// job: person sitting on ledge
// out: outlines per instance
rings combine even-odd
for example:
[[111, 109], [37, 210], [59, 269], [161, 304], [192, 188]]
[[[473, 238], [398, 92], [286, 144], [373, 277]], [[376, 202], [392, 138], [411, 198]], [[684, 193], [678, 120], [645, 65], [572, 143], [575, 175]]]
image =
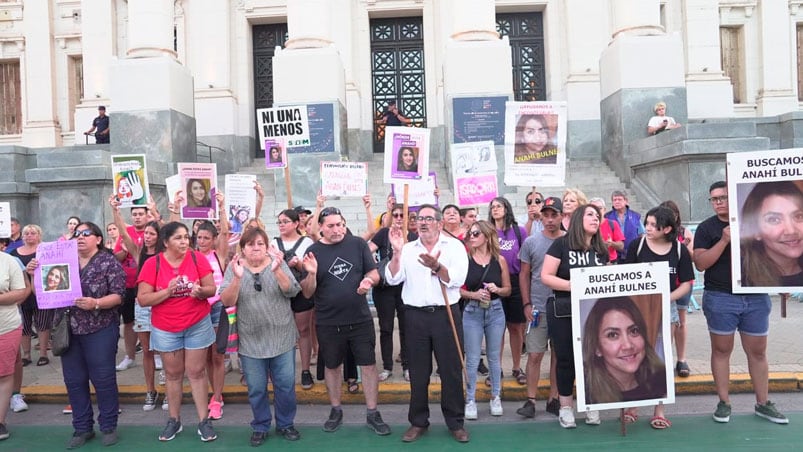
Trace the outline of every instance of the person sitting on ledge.
[[666, 108], [665, 102], [661, 101], [655, 104], [654, 108], [655, 116], [649, 119], [647, 130], [649, 135], [656, 135], [659, 133], [669, 129], [673, 129], [681, 127], [681, 124], [677, 123], [673, 117], [665, 116]]

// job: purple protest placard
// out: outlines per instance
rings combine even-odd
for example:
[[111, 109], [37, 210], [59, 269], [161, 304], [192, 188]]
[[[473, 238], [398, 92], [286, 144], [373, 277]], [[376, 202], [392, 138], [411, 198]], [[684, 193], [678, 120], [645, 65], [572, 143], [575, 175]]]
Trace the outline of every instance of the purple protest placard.
[[49, 309], [73, 306], [76, 299], [82, 297], [82, 291], [80, 281], [79, 266], [76, 240], [44, 242], [37, 247], [36, 258], [39, 264], [35, 271], [33, 281], [37, 302], [38, 309]]

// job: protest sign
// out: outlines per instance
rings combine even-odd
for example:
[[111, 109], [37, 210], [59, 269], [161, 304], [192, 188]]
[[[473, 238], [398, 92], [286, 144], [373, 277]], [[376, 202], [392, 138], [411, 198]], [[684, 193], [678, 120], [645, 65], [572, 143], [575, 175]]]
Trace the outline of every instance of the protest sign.
[[45, 242], [39, 244], [36, 251], [36, 257], [38, 265], [34, 273], [33, 283], [38, 309], [49, 309], [73, 306], [76, 299], [82, 296], [77, 248], [77, 243], [74, 239], [65, 241]]
[[498, 192], [497, 177], [497, 164], [493, 141], [484, 141], [482, 142], [455, 144], [451, 145], [452, 165], [452, 173], [455, 189], [455, 203], [460, 207], [489, 203], [496, 197]]
[[249, 219], [255, 216], [256, 208], [256, 191], [255, 189], [256, 175], [238, 174], [227, 174], [224, 179], [225, 185], [226, 213], [228, 217], [230, 225], [230, 232], [234, 233], [238, 233], [242, 232], [244, 226]]
[[280, 137], [276, 138], [266, 139], [264, 145], [266, 152], [265, 158], [266, 168], [271, 169], [283, 168], [287, 167], [287, 153], [286, 140], [283, 138]]
[[[435, 190], [437, 186], [437, 174], [432, 170], [425, 179], [420, 180], [407, 183], [409, 187], [408, 192], [408, 207], [416, 211], [422, 204], [428, 204], [438, 207], [439, 199], [435, 194]], [[401, 196], [404, 194], [403, 184], [391, 184], [391, 192], [399, 202], [402, 202]]]
[[181, 208], [181, 219], [218, 219], [216, 196], [217, 190], [217, 182], [216, 163], [178, 163], [178, 170], [184, 192], [184, 202]]
[[429, 146], [430, 130], [424, 128], [402, 127], [391, 126], [385, 128], [384, 175], [384, 183], [408, 183], [425, 178], [429, 171]]
[[308, 117], [306, 105], [299, 105], [295, 106], [287, 106], [259, 109], [256, 110], [257, 122], [259, 138], [259, 142], [264, 146], [267, 139], [284, 138], [287, 147], [294, 147], [309, 146], [311, 143]]
[[367, 192], [367, 179], [368, 175], [366, 163], [352, 162], [322, 161], [320, 169], [321, 179], [321, 191], [324, 196], [341, 197], [363, 197]]
[[505, 116], [505, 184], [515, 186], [539, 186], [550, 187], [563, 186], [565, 181], [566, 139], [567, 119], [565, 102], [507, 102]]
[[169, 203], [173, 203], [175, 201], [176, 193], [182, 190], [181, 185], [181, 179], [180, 175], [176, 174], [165, 178], [165, 187], [167, 194]]
[[732, 276], [732, 292], [737, 293], [786, 293], [803, 291], [803, 147], [757, 152], [727, 154], [728, 192], [727, 200], [711, 200], [715, 207], [722, 202], [727, 202], [730, 221]]
[[576, 377], [578, 411], [613, 409], [674, 403], [674, 375], [672, 366], [665, 365], [672, 360], [668, 262], [649, 263], [577, 268], [571, 269], [571, 317]]
[[11, 223], [10, 202], [0, 202], [0, 238], [11, 238]]
[[146, 156], [143, 154], [128, 154], [124, 155], [111, 155], [111, 162], [115, 195], [120, 203], [119, 208], [128, 208], [140, 206], [147, 206], [149, 198], [149, 187], [147, 175]]

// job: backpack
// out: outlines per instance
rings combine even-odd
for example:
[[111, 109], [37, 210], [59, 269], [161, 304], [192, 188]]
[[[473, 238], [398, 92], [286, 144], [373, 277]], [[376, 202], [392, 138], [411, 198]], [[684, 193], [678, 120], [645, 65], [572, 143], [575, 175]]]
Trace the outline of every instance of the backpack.
[[283, 242], [280, 237], [275, 237], [279, 250], [284, 253], [284, 260], [288, 265], [292, 273], [296, 279], [299, 283], [302, 279], [302, 271], [296, 269], [296, 268], [289, 266], [289, 261], [296, 255], [296, 251], [300, 246], [305, 237], [303, 236], [299, 238], [289, 250], [285, 250]]

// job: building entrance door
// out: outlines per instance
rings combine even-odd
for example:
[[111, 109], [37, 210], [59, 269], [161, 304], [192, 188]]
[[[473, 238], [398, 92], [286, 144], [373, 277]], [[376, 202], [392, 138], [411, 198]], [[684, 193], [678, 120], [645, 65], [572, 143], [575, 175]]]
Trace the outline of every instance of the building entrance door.
[[[268, 24], [266, 25], [254, 25], [253, 30], [253, 57], [254, 79], [254, 109], [273, 107], [273, 76], [272, 59], [277, 45], [283, 47], [287, 39], [287, 24]], [[261, 144], [257, 142], [259, 136], [257, 132], [255, 158], [261, 158], [265, 155]]]

